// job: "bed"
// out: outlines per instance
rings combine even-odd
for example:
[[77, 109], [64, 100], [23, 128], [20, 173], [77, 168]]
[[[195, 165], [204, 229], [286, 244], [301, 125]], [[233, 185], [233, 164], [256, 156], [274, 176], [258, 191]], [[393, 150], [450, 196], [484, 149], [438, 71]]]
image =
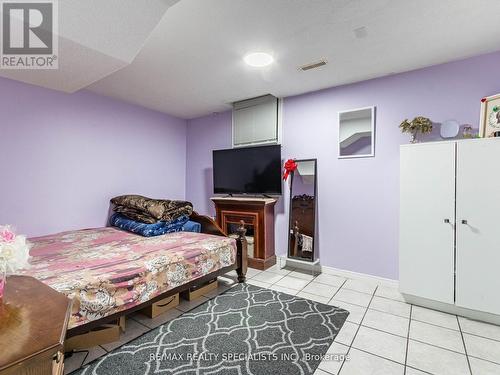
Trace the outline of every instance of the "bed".
[[29, 239], [33, 246], [30, 252], [32, 267], [23, 273], [35, 277], [56, 290], [73, 299], [73, 307], [69, 325], [68, 336], [82, 332], [126, 314], [145, 307], [157, 300], [228, 272], [233, 269], [237, 269], [239, 282], [245, 281], [246, 265], [246, 244], [244, 235], [245, 229], [241, 226], [239, 239], [228, 238], [212, 219], [194, 213], [190, 219], [200, 223], [202, 227], [202, 233], [186, 232], [177, 232], [155, 237], [145, 237], [109, 227], [73, 231]]

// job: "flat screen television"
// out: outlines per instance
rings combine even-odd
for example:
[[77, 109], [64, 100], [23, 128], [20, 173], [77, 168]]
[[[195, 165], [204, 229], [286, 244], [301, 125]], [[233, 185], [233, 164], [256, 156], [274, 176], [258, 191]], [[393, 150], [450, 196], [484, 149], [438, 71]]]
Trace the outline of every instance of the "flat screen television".
[[270, 145], [265, 146], [238, 148], [213, 151], [213, 170], [214, 194], [238, 194], [269, 195], [281, 195], [282, 191], [281, 166], [281, 145]]

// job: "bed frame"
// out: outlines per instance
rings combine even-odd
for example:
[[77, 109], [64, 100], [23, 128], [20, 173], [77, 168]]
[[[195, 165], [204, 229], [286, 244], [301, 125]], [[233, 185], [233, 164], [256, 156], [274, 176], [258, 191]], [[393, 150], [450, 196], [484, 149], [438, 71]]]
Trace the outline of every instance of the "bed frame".
[[[219, 276], [221, 276], [233, 270], [237, 270], [238, 282], [242, 283], [246, 281], [247, 263], [248, 259], [247, 254], [246, 228], [242, 220], [238, 229], [236, 262], [232, 265], [211, 273], [170, 290], [162, 294], [155, 297], [148, 301], [125, 310], [75, 327], [68, 330], [66, 336], [68, 338], [80, 335], [107, 324], [115, 322], [121, 318], [132, 313], [143, 309], [158, 301], [169, 297], [198, 285], [203, 284]], [[201, 224], [201, 232], [208, 234], [220, 236], [227, 236], [225, 232], [214, 220], [207, 216], [200, 215], [194, 211], [190, 217], [190, 220]]]

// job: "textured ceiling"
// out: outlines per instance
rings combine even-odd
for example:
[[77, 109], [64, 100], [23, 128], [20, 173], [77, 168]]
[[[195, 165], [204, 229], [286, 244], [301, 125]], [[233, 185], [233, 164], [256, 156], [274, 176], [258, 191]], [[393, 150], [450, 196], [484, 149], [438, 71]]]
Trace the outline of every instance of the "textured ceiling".
[[[288, 96], [420, 68], [494, 51], [500, 50], [500, 0], [246, 0], [181, 0], [167, 10], [175, 1], [129, 0], [85, 1], [65, 0], [60, 2], [61, 36], [60, 71], [3, 71], [2, 75], [45, 86], [71, 92], [84, 87], [96, 92], [185, 118], [190, 118], [230, 108], [231, 102], [270, 93], [277, 96]], [[272, 66], [261, 69], [245, 66], [242, 57], [251, 51], [267, 51], [274, 55], [276, 62]], [[299, 71], [297, 66], [316, 61], [322, 58], [329, 60], [326, 66], [306, 72]]]
[[6, 77], [66, 92], [73, 92], [83, 88], [130, 64], [143, 46], [146, 40], [170, 6], [174, 4], [179, 0], [64, 0], [59, 2], [59, 34], [59, 52], [58, 56], [59, 66], [58, 70], [0, 70], [0, 75]]

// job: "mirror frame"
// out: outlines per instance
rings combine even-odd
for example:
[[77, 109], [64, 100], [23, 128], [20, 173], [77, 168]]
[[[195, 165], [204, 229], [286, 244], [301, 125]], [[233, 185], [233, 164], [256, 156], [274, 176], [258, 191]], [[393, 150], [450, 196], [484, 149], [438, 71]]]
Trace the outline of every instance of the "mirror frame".
[[[375, 157], [375, 135], [376, 137], [375, 126], [376, 106], [370, 106], [348, 110], [340, 111], [338, 113], [338, 136], [337, 140], [338, 152], [338, 159], [362, 158]], [[371, 141], [371, 154], [353, 155], [341, 155], [340, 139], [340, 135], [341, 115], [347, 113], [359, 111], [368, 109], [372, 110], [371, 111], [371, 130], [372, 134]]]
[[311, 260], [304, 258], [293, 256], [290, 253], [290, 246], [291, 242], [290, 235], [290, 231], [292, 228], [292, 204], [293, 182], [295, 174], [295, 170], [291, 174], [289, 200], [289, 223], [287, 235], [287, 258], [313, 263], [316, 258], [316, 232], [317, 224], [316, 226], [317, 216], [317, 193], [318, 189], [317, 184], [317, 161], [316, 157], [311, 159], [295, 159], [295, 162], [309, 162], [314, 161], [314, 202], [313, 213], [314, 217], [313, 230], [314, 235], [313, 238], [312, 252], [312, 256]]

